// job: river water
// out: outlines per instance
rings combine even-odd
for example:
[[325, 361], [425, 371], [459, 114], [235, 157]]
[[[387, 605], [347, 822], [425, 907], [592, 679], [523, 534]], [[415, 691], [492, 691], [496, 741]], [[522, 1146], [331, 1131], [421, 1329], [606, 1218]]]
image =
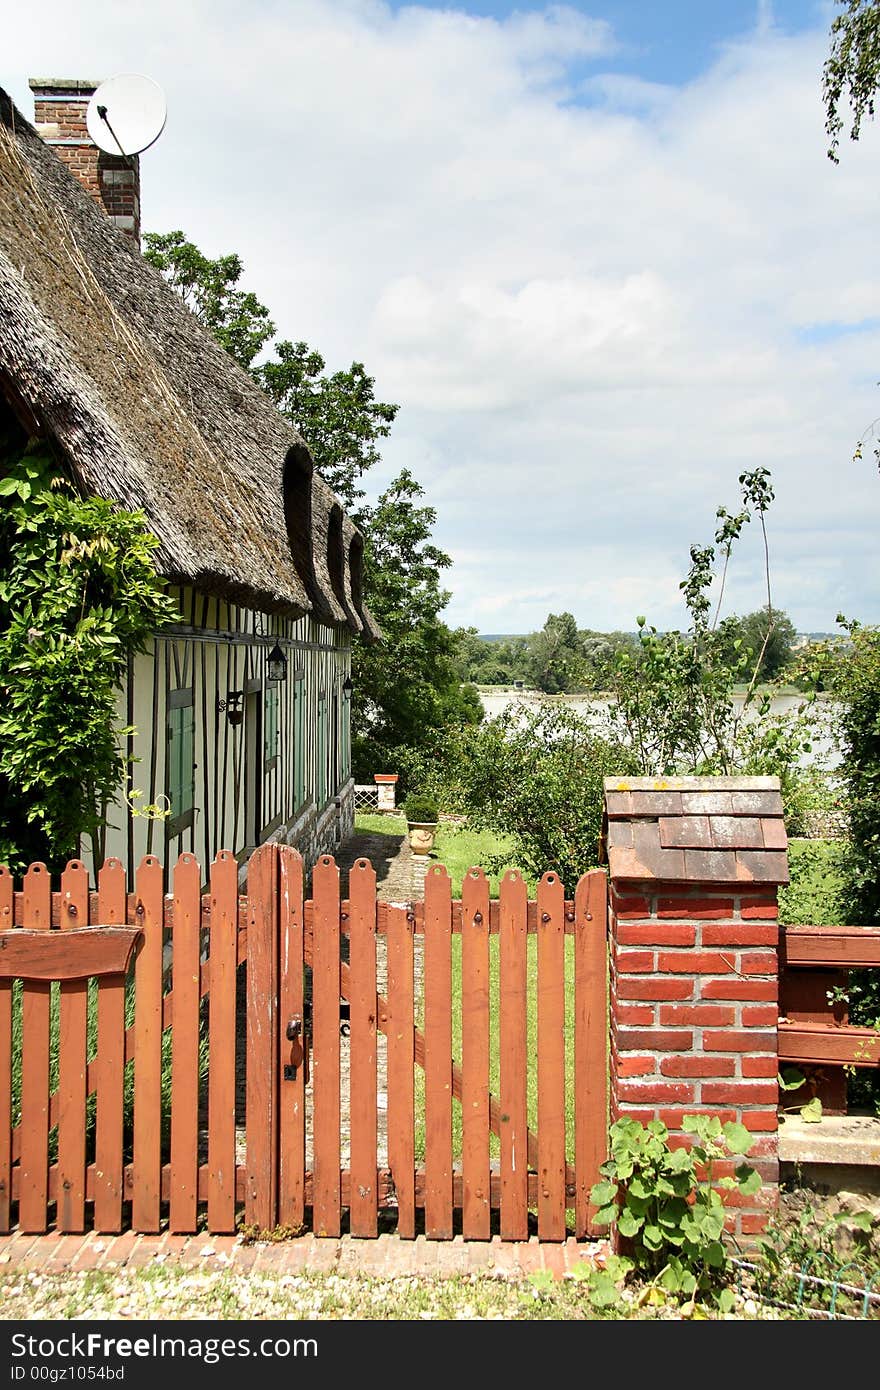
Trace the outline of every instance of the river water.
[[[487, 717], [495, 717], [511, 705], [520, 704], [530, 711], [538, 710], [542, 704], [555, 705], [562, 702], [569, 708], [601, 725], [607, 717], [612, 697], [593, 698], [582, 696], [548, 697], [533, 691], [490, 691], [480, 690], [480, 698]], [[832, 730], [835, 705], [829, 701], [820, 701], [817, 706], [818, 711], [815, 733], [810, 751], [802, 755], [802, 763], [815, 765], [830, 771], [840, 764], [840, 756]], [[802, 697], [795, 694], [775, 697], [771, 704], [771, 715], [794, 714], [802, 702]]]

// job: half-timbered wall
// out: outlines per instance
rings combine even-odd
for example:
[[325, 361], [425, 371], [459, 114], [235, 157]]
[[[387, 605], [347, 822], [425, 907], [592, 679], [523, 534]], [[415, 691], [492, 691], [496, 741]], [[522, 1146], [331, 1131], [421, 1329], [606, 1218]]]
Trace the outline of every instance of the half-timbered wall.
[[[166, 859], [186, 850], [207, 864], [220, 849], [232, 850], [242, 864], [257, 844], [276, 838], [295, 845], [309, 864], [319, 854], [333, 849], [353, 825], [353, 784], [350, 773], [349, 694], [342, 688], [350, 670], [350, 635], [306, 617], [292, 620], [253, 611], [188, 588], [172, 589], [182, 620], [155, 638], [148, 651], [132, 660], [127, 689], [120, 694], [120, 725], [136, 729], [126, 740], [128, 757], [133, 757], [129, 782], [131, 811], [122, 803], [112, 809], [105, 854], [120, 857], [131, 877], [143, 854], [152, 853]], [[267, 655], [277, 641], [287, 659], [286, 681], [269, 682], [266, 669]]]

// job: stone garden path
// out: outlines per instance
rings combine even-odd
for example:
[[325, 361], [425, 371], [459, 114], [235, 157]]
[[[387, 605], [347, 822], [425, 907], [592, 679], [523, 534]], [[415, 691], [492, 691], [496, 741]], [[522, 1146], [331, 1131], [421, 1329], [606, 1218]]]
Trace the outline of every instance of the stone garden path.
[[[377, 897], [381, 901], [408, 905], [422, 897], [425, 875], [430, 859], [412, 854], [406, 834], [387, 832], [356, 832], [339, 847], [334, 856], [340, 870], [342, 897], [347, 896], [349, 872], [356, 861], [362, 858], [370, 860], [377, 874]], [[387, 1166], [387, 1058], [385, 1036], [380, 1032], [377, 1036], [378, 1165]], [[350, 1158], [350, 1045], [348, 1035], [341, 1037], [340, 1076], [341, 1106], [341, 1156], [343, 1166], [347, 1166]], [[387, 979], [385, 936], [377, 936], [377, 991], [384, 995]], [[414, 944], [414, 969], [416, 1000], [420, 997], [423, 971], [422, 938], [416, 937]], [[311, 1089], [307, 1093], [307, 1163], [311, 1162]]]
[[[407, 904], [421, 898], [429, 859], [413, 855], [405, 833], [390, 830], [386, 832], [356, 832], [339, 846], [333, 856], [340, 870], [342, 898], [347, 897], [349, 872], [358, 859], [369, 858], [377, 874], [377, 896], [380, 901]], [[244, 990], [240, 990], [237, 1026], [238, 1037], [237, 1098], [237, 1162], [242, 1163], [245, 1157], [245, 1056], [246, 1018], [244, 1005]], [[387, 1167], [387, 1064], [385, 1038], [380, 1032], [377, 1037], [378, 1165]], [[342, 1035], [340, 1051], [341, 1152], [342, 1166], [348, 1166], [350, 1155], [349, 1139], [350, 1119], [350, 1047], [348, 1035]], [[384, 936], [377, 936], [377, 990], [384, 994], [387, 978]], [[422, 940], [416, 937], [414, 967], [416, 998], [420, 997], [422, 977]], [[307, 1121], [307, 1165], [311, 1165], [312, 1091], [308, 1086], [306, 1093]], [[201, 1127], [203, 1153], [200, 1161], [206, 1161], [206, 1114]]]

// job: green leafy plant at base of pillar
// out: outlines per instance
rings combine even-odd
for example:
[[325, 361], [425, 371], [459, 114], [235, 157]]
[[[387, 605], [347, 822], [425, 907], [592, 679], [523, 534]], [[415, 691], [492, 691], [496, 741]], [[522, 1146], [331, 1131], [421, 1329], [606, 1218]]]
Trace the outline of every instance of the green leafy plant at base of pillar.
[[[699, 1317], [701, 1304], [726, 1312], [734, 1306], [728, 1253], [724, 1238], [725, 1209], [722, 1192], [735, 1190], [746, 1197], [761, 1190], [761, 1176], [747, 1163], [739, 1163], [733, 1176], [714, 1176], [713, 1167], [720, 1160], [748, 1153], [754, 1141], [743, 1125], [697, 1114], [683, 1118], [682, 1130], [695, 1138], [690, 1147], [670, 1147], [667, 1127], [657, 1119], [645, 1125], [633, 1119], [619, 1119], [610, 1129], [610, 1158], [599, 1168], [604, 1178], [591, 1189], [591, 1202], [597, 1206], [595, 1224], [615, 1228], [623, 1243], [630, 1270], [647, 1281], [640, 1298], [650, 1302], [663, 1302], [669, 1296], [681, 1301], [684, 1314]], [[610, 1297], [607, 1281], [596, 1291], [602, 1298]]]

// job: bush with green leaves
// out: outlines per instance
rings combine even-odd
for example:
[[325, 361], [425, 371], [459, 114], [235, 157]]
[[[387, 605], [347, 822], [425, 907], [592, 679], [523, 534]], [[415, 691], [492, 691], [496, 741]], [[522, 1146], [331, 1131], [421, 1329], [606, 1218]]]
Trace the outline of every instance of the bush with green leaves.
[[[761, 468], [739, 475], [743, 506], [736, 515], [718, 507], [714, 546], [691, 545], [689, 571], [680, 586], [690, 619], [688, 631], [660, 631], [638, 616], [638, 650], [619, 650], [610, 673], [613, 695], [610, 718], [635, 755], [639, 773], [646, 775], [711, 774], [779, 775], [787, 821], [794, 832], [804, 801], [802, 755], [810, 751], [815, 725], [815, 692], [810, 686], [796, 712], [779, 716], [771, 715], [773, 685], [762, 685], [768, 654], [779, 637], [792, 629], [788, 618], [772, 604], [766, 514], [774, 496], [768, 470]], [[743, 619], [720, 616], [732, 550], [753, 513], [758, 517], [764, 543], [767, 602], [764, 609]]]
[[868, 626], [838, 617], [850, 638], [846, 646], [835, 648], [833, 688], [838, 715], [837, 730], [842, 756], [841, 770], [849, 825], [850, 855], [845, 896], [849, 921], [867, 925], [880, 924], [880, 627]]
[[408, 822], [412, 824], [434, 824], [438, 822], [438, 807], [436, 801], [426, 795], [412, 794], [403, 803], [402, 810]]
[[513, 842], [512, 856], [521, 868], [536, 877], [554, 869], [571, 892], [581, 874], [596, 864], [603, 807], [603, 781], [606, 776], [623, 776], [635, 770], [632, 754], [618, 739], [598, 733], [592, 722], [567, 706], [548, 705], [532, 708], [518, 704], [478, 726], [462, 729], [442, 752], [444, 793], [440, 799], [445, 808], [465, 814], [471, 827], [502, 833]]
[[610, 1157], [600, 1168], [603, 1178], [591, 1189], [591, 1201], [597, 1206], [596, 1225], [613, 1227], [625, 1243], [625, 1254], [638, 1276], [648, 1280], [659, 1300], [670, 1294], [683, 1300], [691, 1314], [701, 1300], [728, 1312], [734, 1303], [724, 1228], [726, 1214], [722, 1192], [736, 1190], [743, 1195], [754, 1195], [761, 1187], [760, 1175], [749, 1164], [739, 1163], [733, 1176], [715, 1176], [713, 1169], [719, 1160], [746, 1154], [752, 1146], [752, 1137], [743, 1125], [694, 1114], [683, 1118], [682, 1131], [695, 1137], [690, 1147], [670, 1147], [667, 1127], [657, 1119], [645, 1125], [631, 1118], [620, 1118], [610, 1129]]
[[97, 861], [102, 858], [107, 806], [122, 789], [127, 771], [118, 740], [129, 731], [117, 727], [117, 694], [131, 654], [144, 648], [150, 635], [177, 614], [152, 560], [158, 541], [145, 529], [144, 517], [100, 498], [79, 497], [48, 453], [30, 452], [6, 462], [0, 484], [0, 774], [0, 860], [17, 871], [38, 858], [57, 870], [78, 847], [80, 835], [89, 834]]

